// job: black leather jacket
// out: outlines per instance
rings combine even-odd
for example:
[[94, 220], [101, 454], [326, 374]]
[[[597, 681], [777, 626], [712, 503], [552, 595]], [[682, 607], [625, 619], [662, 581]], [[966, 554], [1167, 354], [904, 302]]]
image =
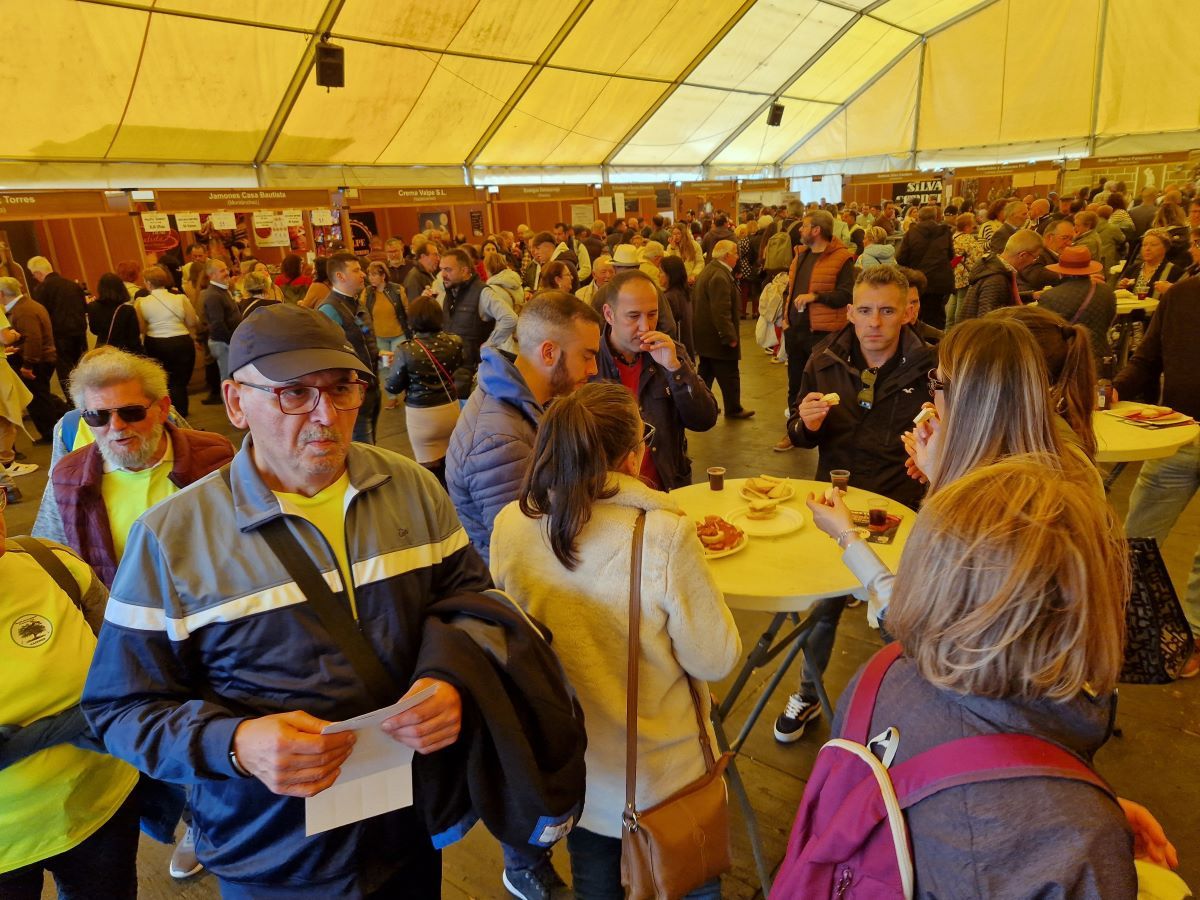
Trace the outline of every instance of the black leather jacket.
[[[405, 402], [408, 406], [426, 408], [457, 401], [452, 380], [446, 376], [452, 376], [455, 370], [463, 365], [464, 352], [462, 338], [443, 331], [435, 333], [416, 333], [411, 341], [400, 344], [395, 351], [395, 359], [386, 384], [387, 392], [394, 395], [405, 393]], [[432, 361], [431, 356], [441, 365], [441, 369]]]

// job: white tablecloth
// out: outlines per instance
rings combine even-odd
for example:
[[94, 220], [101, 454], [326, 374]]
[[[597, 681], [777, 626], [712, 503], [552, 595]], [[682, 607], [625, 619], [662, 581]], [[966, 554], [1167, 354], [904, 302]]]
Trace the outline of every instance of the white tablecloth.
[[[798, 531], [776, 538], [749, 537], [746, 548], [729, 556], [708, 560], [715, 578], [730, 608], [773, 612], [804, 611], [823, 598], [862, 592], [862, 585], [841, 561], [841, 551], [833, 539], [817, 529], [804, 502], [809, 493], [822, 493], [830, 487], [828, 482], [791, 480], [797, 494], [783, 505], [800, 511], [805, 523]], [[726, 479], [724, 491], [714, 492], [704, 483], [677, 489], [670, 494], [693, 520], [701, 520], [707, 515], [725, 515], [749, 503], [739, 492], [746, 479]], [[893, 545], [871, 544], [885, 564], [894, 571], [898, 566], [902, 548], [915, 518], [915, 512], [891, 500], [888, 512], [902, 517]], [[851, 487], [845, 501], [852, 510], [867, 511], [869, 499], [878, 495]]]

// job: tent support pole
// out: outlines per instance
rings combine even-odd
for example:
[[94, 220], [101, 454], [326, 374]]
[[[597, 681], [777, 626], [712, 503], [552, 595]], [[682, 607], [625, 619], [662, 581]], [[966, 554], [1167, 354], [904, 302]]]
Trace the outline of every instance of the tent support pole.
[[1097, 47], [1094, 64], [1093, 86], [1094, 90], [1094, 99], [1091, 114], [1088, 138], [1088, 156], [1094, 156], [1096, 148], [1096, 135], [1101, 95], [1102, 70], [1108, 20], [1109, 0], [1101, 0]]
[[920, 48], [917, 78], [917, 94], [915, 106], [912, 139], [910, 150], [910, 167], [916, 170], [917, 149], [922, 105], [924, 68], [927, 48], [927, 39], [922, 38]]
[[603, 161], [601, 165], [611, 165], [616, 157], [642, 128], [658, 111], [678, 89], [709, 54], [749, 11], [758, 0], [745, 0], [724, 25], [696, 55], [638, 120], [617, 143]]
[[317, 47], [325, 33], [330, 32], [346, 0], [328, 0], [317, 26], [311, 36], [272, 120], [265, 133], [262, 141], [253, 161], [256, 166], [261, 166], [269, 157], [297, 101], [315, 61]]

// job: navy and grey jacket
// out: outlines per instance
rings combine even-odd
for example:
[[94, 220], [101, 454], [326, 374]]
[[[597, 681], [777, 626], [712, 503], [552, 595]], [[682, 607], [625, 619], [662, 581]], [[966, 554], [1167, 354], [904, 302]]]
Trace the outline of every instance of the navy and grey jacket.
[[[238, 777], [229, 756], [235, 729], [244, 719], [299, 709], [332, 721], [364, 713], [375, 706], [353, 669], [258, 532], [261, 525], [286, 514], [255, 469], [249, 437], [232, 463], [230, 483], [214, 472], [148, 511], [132, 528], [114, 583], [82, 702], [84, 712], [109, 751], [157, 779], [191, 784], [198, 857], [223, 881], [302, 894], [307, 890], [334, 896], [366, 869], [404, 868], [406, 847], [430, 838], [409, 809], [305, 838], [304, 801], [272, 794], [258, 779]], [[345, 530], [359, 624], [396, 683], [407, 686], [429, 670], [422, 639], [427, 608], [442, 596], [488, 589], [491, 580], [435, 478], [417, 464], [381, 448], [353, 443], [349, 452]], [[315, 525], [288, 514], [288, 526], [337, 592], [342, 581], [332, 550]], [[387, 846], [386, 859], [367, 858], [371, 849]], [[380, 828], [389, 832], [387, 843], [378, 843]]]

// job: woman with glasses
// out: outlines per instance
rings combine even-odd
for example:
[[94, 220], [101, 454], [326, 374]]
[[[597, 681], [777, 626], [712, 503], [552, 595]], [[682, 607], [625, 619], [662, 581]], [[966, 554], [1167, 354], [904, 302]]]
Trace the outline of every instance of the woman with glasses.
[[[927, 498], [975, 469], [1020, 454], [1039, 454], [1048, 461], [1046, 478], [1069, 478], [1103, 496], [1103, 484], [1082, 439], [1064, 440], [1064, 428], [1055, 409], [1065, 393], [1052, 394], [1046, 355], [1031, 330], [1013, 316], [994, 315], [965, 322], [950, 332], [939, 346], [939, 366], [928, 373], [933, 416], [903, 437], [910, 456], [908, 467], [911, 477], [930, 483]], [[858, 533], [840, 494], [833, 492], [827, 497], [809, 496], [808, 505], [818, 528], [836, 540], [844, 551], [843, 560], [869, 591], [869, 614], [881, 620], [891, 597], [894, 576]], [[1083, 341], [1079, 348], [1087, 348], [1087, 334], [1078, 326], [1072, 341]], [[1086, 376], [1087, 364], [1073, 363], [1070, 373], [1081, 364]], [[1073, 403], [1082, 403], [1072, 387]], [[1059, 376], [1068, 369], [1064, 361]]]
[[1183, 275], [1183, 268], [1174, 264], [1169, 258], [1173, 236], [1165, 229], [1156, 228], [1146, 232], [1142, 239], [1138, 259], [1126, 267], [1123, 276], [1118, 282], [1118, 287], [1132, 292], [1140, 297], [1150, 296], [1159, 299], [1166, 289]]
[[[545, 413], [518, 501], [509, 504], [497, 516], [491, 542], [491, 565], [494, 582], [554, 634], [554, 646], [584, 710], [588, 736], [586, 796], [582, 819], [567, 837], [575, 895], [583, 900], [624, 896], [620, 875], [622, 817], [626, 767], [626, 658], [635, 521], [644, 513], [637, 742], [637, 807], [641, 810], [662, 801], [705, 774], [689, 680], [714, 681], [728, 674], [740, 654], [739, 633], [707, 566], [693, 523], [666, 494], [651, 490], [636, 478], [649, 439], [633, 396], [620, 384], [594, 383], [554, 402]], [[687, 897], [719, 898], [720, 882], [714, 880]], [[698, 692], [707, 724], [710, 693], [700, 683]], [[706, 724], [706, 738], [715, 749], [715, 738]]]

